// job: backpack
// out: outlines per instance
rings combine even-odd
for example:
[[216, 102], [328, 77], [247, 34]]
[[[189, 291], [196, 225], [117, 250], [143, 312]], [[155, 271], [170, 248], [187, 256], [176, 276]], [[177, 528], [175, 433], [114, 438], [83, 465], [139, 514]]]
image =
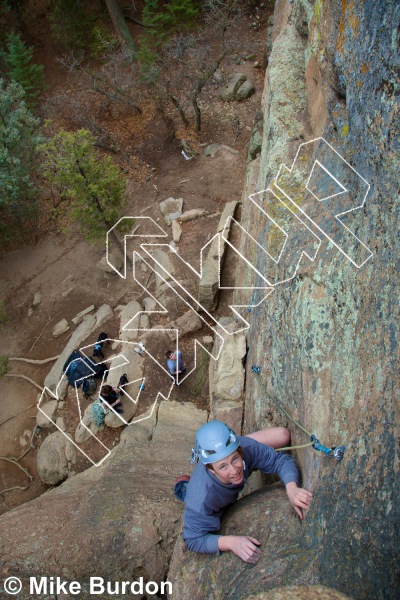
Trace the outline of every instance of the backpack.
[[93, 394], [96, 390], [97, 386], [97, 383], [94, 377], [87, 377], [87, 378], [83, 380], [82, 387], [82, 391], [85, 396], [89, 396]]
[[74, 350], [68, 358], [63, 367], [63, 370], [67, 377], [69, 385], [80, 387], [82, 384], [83, 378], [88, 377], [92, 378], [95, 377], [101, 378], [107, 369], [106, 365], [102, 364], [98, 364], [83, 356], [78, 350]]

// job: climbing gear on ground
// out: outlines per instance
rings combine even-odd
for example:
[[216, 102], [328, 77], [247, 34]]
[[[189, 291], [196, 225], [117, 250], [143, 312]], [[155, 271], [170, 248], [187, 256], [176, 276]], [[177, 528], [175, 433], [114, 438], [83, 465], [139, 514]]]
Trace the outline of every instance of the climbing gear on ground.
[[142, 355], [144, 354], [145, 350], [145, 345], [141, 340], [138, 345], [139, 346], [134, 347], [134, 350], [137, 354]]
[[204, 424], [196, 433], [196, 446], [192, 450], [192, 456], [189, 462], [193, 464], [199, 459], [204, 464], [208, 464], [216, 462], [226, 457], [235, 451], [239, 445], [239, 440], [237, 435], [223, 422], [216, 420]]
[[106, 411], [105, 410], [100, 402], [97, 402], [92, 405], [92, 414], [95, 422], [97, 426], [101, 426], [104, 423]]
[[139, 390], [141, 391], [145, 390], [145, 384], [143, 383], [142, 382], [139, 386]]
[[175, 496], [178, 500], [183, 502], [185, 498], [187, 489], [187, 486], [190, 479], [190, 476], [186, 475], [182, 475], [177, 478], [174, 485], [174, 494]]
[[97, 383], [94, 377], [88, 377], [83, 381], [82, 386], [82, 391], [85, 397], [89, 397], [91, 395], [95, 392], [97, 387]]
[[261, 368], [262, 367], [256, 366], [253, 365], [251, 368], [252, 372], [256, 373], [257, 375], [260, 372]]
[[345, 445], [329, 448], [323, 446], [319, 441], [316, 436], [308, 431], [289, 414], [277, 398], [273, 396], [267, 391], [266, 387], [261, 380], [260, 384], [268, 398], [277, 404], [281, 411], [298, 427], [310, 437], [310, 442], [303, 445], [280, 448], [276, 449], [277, 451], [290, 450], [312, 446], [315, 450], [320, 451], [339, 462], [343, 459], [344, 453], [346, 449]]

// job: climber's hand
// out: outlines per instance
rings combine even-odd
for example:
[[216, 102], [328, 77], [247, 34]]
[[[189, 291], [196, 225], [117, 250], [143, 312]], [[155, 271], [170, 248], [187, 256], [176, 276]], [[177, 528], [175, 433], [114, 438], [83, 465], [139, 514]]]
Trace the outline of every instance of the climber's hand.
[[299, 488], [295, 482], [291, 482], [286, 485], [286, 491], [290, 502], [301, 520], [305, 519], [303, 511], [307, 511], [310, 507], [310, 505], [312, 498], [312, 494], [308, 491], [302, 488]]
[[257, 540], [249, 536], [220, 536], [218, 540], [218, 546], [221, 551], [230, 550], [245, 562], [252, 563], [257, 563], [261, 556], [261, 550], [257, 547], [261, 543]]

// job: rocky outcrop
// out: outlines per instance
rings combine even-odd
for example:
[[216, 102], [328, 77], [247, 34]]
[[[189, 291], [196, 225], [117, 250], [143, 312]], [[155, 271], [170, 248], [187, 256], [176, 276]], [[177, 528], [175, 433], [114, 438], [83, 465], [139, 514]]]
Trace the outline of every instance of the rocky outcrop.
[[180, 337], [189, 333], [197, 331], [203, 327], [203, 323], [197, 313], [193, 310], [189, 310], [176, 320], [168, 324], [168, 329], [167, 334], [172, 342], [173, 341], [176, 340], [176, 333], [173, 329], [177, 329], [179, 337]]
[[227, 245], [225, 240], [229, 238], [231, 222], [230, 217], [233, 217], [237, 206], [237, 202], [233, 201], [226, 204], [220, 219], [217, 231], [217, 235], [213, 240], [208, 251], [207, 257], [202, 266], [202, 273], [199, 285], [199, 292], [198, 299], [203, 308], [212, 312], [216, 309], [219, 293], [219, 287], [220, 271], [223, 267]]
[[[375, 255], [362, 266], [356, 266], [307, 221], [309, 227], [323, 239], [314, 262], [304, 258], [295, 277], [278, 286], [264, 304], [253, 312], [250, 332], [244, 424], [246, 430], [263, 426], [287, 424], [287, 418], [264, 390], [281, 401], [287, 411], [328, 446], [343, 444], [348, 448], [340, 464], [308, 448], [297, 452], [305, 486], [314, 493], [314, 502], [303, 528], [300, 552], [318, 547], [314, 562], [314, 574], [318, 581], [353, 597], [393, 598], [397, 592], [399, 540], [395, 533], [400, 516], [398, 464], [396, 440], [399, 436], [397, 371], [398, 335], [395, 274], [398, 239], [399, 200], [397, 188], [399, 121], [393, 119], [396, 103], [398, 48], [395, 38], [400, 16], [394, 4], [379, 0], [357, 3], [332, 1], [314, 3], [295, 0], [293, 6], [281, 0], [275, 3], [275, 25], [265, 84], [263, 103], [264, 121], [262, 154], [258, 173], [256, 159], [249, 168], [241, 221], [264, 248], [274, 236], [271, 224], [247, 199], [250, 192], [264, 190], [271, 185], [279, 197], [280, 191], [272, 185], [281, 163], [291, 167], [300, 143], [322, 135], [371, 186], [363, 209], [347, 216], [345, 223]], [[336, 178], [351, 192], [352, 207], [362, 204], [362, 183], [355, 187], [345, 161], [336, 160], [331, 166]], [[335, 218], [340, 197], [330, 199], [332, 212], [320, 228], [333, 238], [341, 228]], [[322, 201], [317, 208], [304, 186], [300, 195], [303, 211], [315, 210], [321, 220], [324, 208]], [[324, 160], [323, 142], [319, 142], [302, 166], [309, 174], [314, 159]], [[292, 249], [305, 247], [304, 231], [299, 223], [290, 242]], [[267, 256], [261, 252], [250, 257], [263, 273], [268, 269]], [[307, 442], [307, 437], [291, 423], [293, 444]], [[252, 284], [238, 271], [236, 286]], [[262, 367], [259, 376], [251, 372], [252, 363]], [[322, 178], [319, 191], [327, 195], [328, 187]], [[348, 244], [349, 253], [356, 245], [355, 239]], [[246, 257], [246, 242], [243, 238], [241, 248]]]
[[76, 451], [74, 446], [68, 438], [68, 435], [58, 431], [49, 435], [40, 446], [37, 457], [37, 467], [40, 478], [45, 483], [51, 485], [55, 485], [66, 479], [74, 467], [76, 460]]
[[55, 415], [57, 411], [58, 402], [56, 400], [52, 400], [42, 405], [41, 406], [41, 410], [38, 411], [36, 417], [36, 422], [38, 426], [44, 429], [50, 429], [54, 426], [52, 421], [55, 419]]
[[[217, 419], [227, 423], [235, 431], [241, 431], [243, 415], [243, 401], [245, 374], [243, 363], [246, 353], [246, 339], [244, 333], [222, 334], [223, 341], [218, 337], [216, 337], [212, 354], [219, 357], [217, 361], [210, 361], [209, 368], [210, 408], [211, 414], [209, 419]], [[233, 319], [225, 318], [221, 322], [225, 330], [233, 332], [236, 324]]]
[[315, 586], [305, 585], [303, 586], [289, 586], [271, 590], [267, 592], [264, 592], [241, 599], [242, 600], [345, 600], [350, 598], [334, 589], [318, 585]]
[[[102, 464], [70, 478], [63, 484], [38, 498], [2, 515], [0, 519], [0, 536], [2, 540], [2, 559], [11, 571], [23, 579], [37, 572], [84, 582], [94, 573], [108, 581], [126, 580], [131, 581], [143, 576], [145, 580], [158, 581], [164, 580], [174, 544], [180, 529], [180, 520], [183, 505], [175, 499], [172, 490], [176, 476], [186, 472], [195, 430], [205, 422], [205, 413], [189, 404], [162, 402], [159, 408], [157, 423], [155, 417], [126, 428], [121, 437], [121, 443]], [[22, 600], [30, 598], [27, 591], [17, 596]]]
[[222, 522], [221, 534], [226, 535], [249, 535], [261, 541], [262, 556], [258, 564], [252, 567], [230, 552], [214, 555], [199, 555], [186, 549], [182, 540], [178, 540], [174, 552], [168, 576], [173, 585], [173, 598], [190, 598], [194, 600], [220, 600], [241, 600], [268, 588], [290, 585], [308, 584], [313, 581], [313, 565], [315, 556], [313, 549], [302, 547], [303, 530], [301, 524], [289, 503], [285, 492], [282, 488], [258, 490], [234, 504], [227, 512]]

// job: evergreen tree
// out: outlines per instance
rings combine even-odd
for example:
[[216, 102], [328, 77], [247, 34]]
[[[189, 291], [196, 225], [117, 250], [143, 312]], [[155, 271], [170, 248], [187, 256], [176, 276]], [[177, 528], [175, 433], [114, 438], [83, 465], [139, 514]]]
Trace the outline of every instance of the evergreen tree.
[[40, 140], [38, 132], [39, 121], [27, 108], [24, 100], [25, 93], [22, 87], [14, 81], [7, 85], [0, 78], [0, 213], [1, 217], [0, 232], [1, 239], [10, 239], [15, 233], [15, 225], [22, 227], [25, 222], [32, 220], [37, 208], [34, 198], [35, 194], [35, 189], [32, 178], [35, 155], [35, 146]]
[[164, 19], [165, 25], [174, 30], [177, 30], [183, 27], [189, 27], [193, 25], [199, 13], [197, 3], [192, 0], [171, 0], [166, 6], [166, 13]]
[[92, 29], [94, 20], [85, 14], [82, 3], [76, 0], [50, 0], [50, 15], [51, 29], [54, 36], [62, 45], [67, 51], [76, 50], [82, 50], [92, 43]]
[[[109, 157], [100, 156], [94, 148], [95, 139], [89, 131], [83, 129], [76, 132], [69, 132], [62, 130], [50, 140], [39, 147], [43, 160], [43, 173], [49, 183], [55, 187], [63, 201], [59, 206], [64, 208], [67, 219], [74, 222], [78, 225], [86, 239], [92, 242], [104, 240], [105, 232], [111, 228], [119, 218], [119, 212], [124, 201], [125, 187], [125, 182], [118, 169]], [[112, 234], [119, 245], [116, 236]]]
[[148, 75], [147, 70], [157, 61], [157, 52], [165, 43], [169, 35], [175, 32], [192, 27], [199, 12], [196, 1], [190, 0], [172, 0], [164, 5], [160, 10], [158, 0], [145, 0], [142, 15], [143, 24], [147, 27], [146, 35], [142, 37], [138, 54], [138, 60], [146, 79], [152, 79]]
[[20, 84], [26, 93], [25, 99], [28, 106], [32, 108], [37, 104], [39, 96], [44, 86], [44, 82], [43, 65], [38, 65], [33, 62], [33, 53], [32, 48], [26, 46], [19, 35], [11, 32], [8, 36], [8, 53], [6, 56], [6, 61], [9, 71], [8, 75], [13, 80]]

